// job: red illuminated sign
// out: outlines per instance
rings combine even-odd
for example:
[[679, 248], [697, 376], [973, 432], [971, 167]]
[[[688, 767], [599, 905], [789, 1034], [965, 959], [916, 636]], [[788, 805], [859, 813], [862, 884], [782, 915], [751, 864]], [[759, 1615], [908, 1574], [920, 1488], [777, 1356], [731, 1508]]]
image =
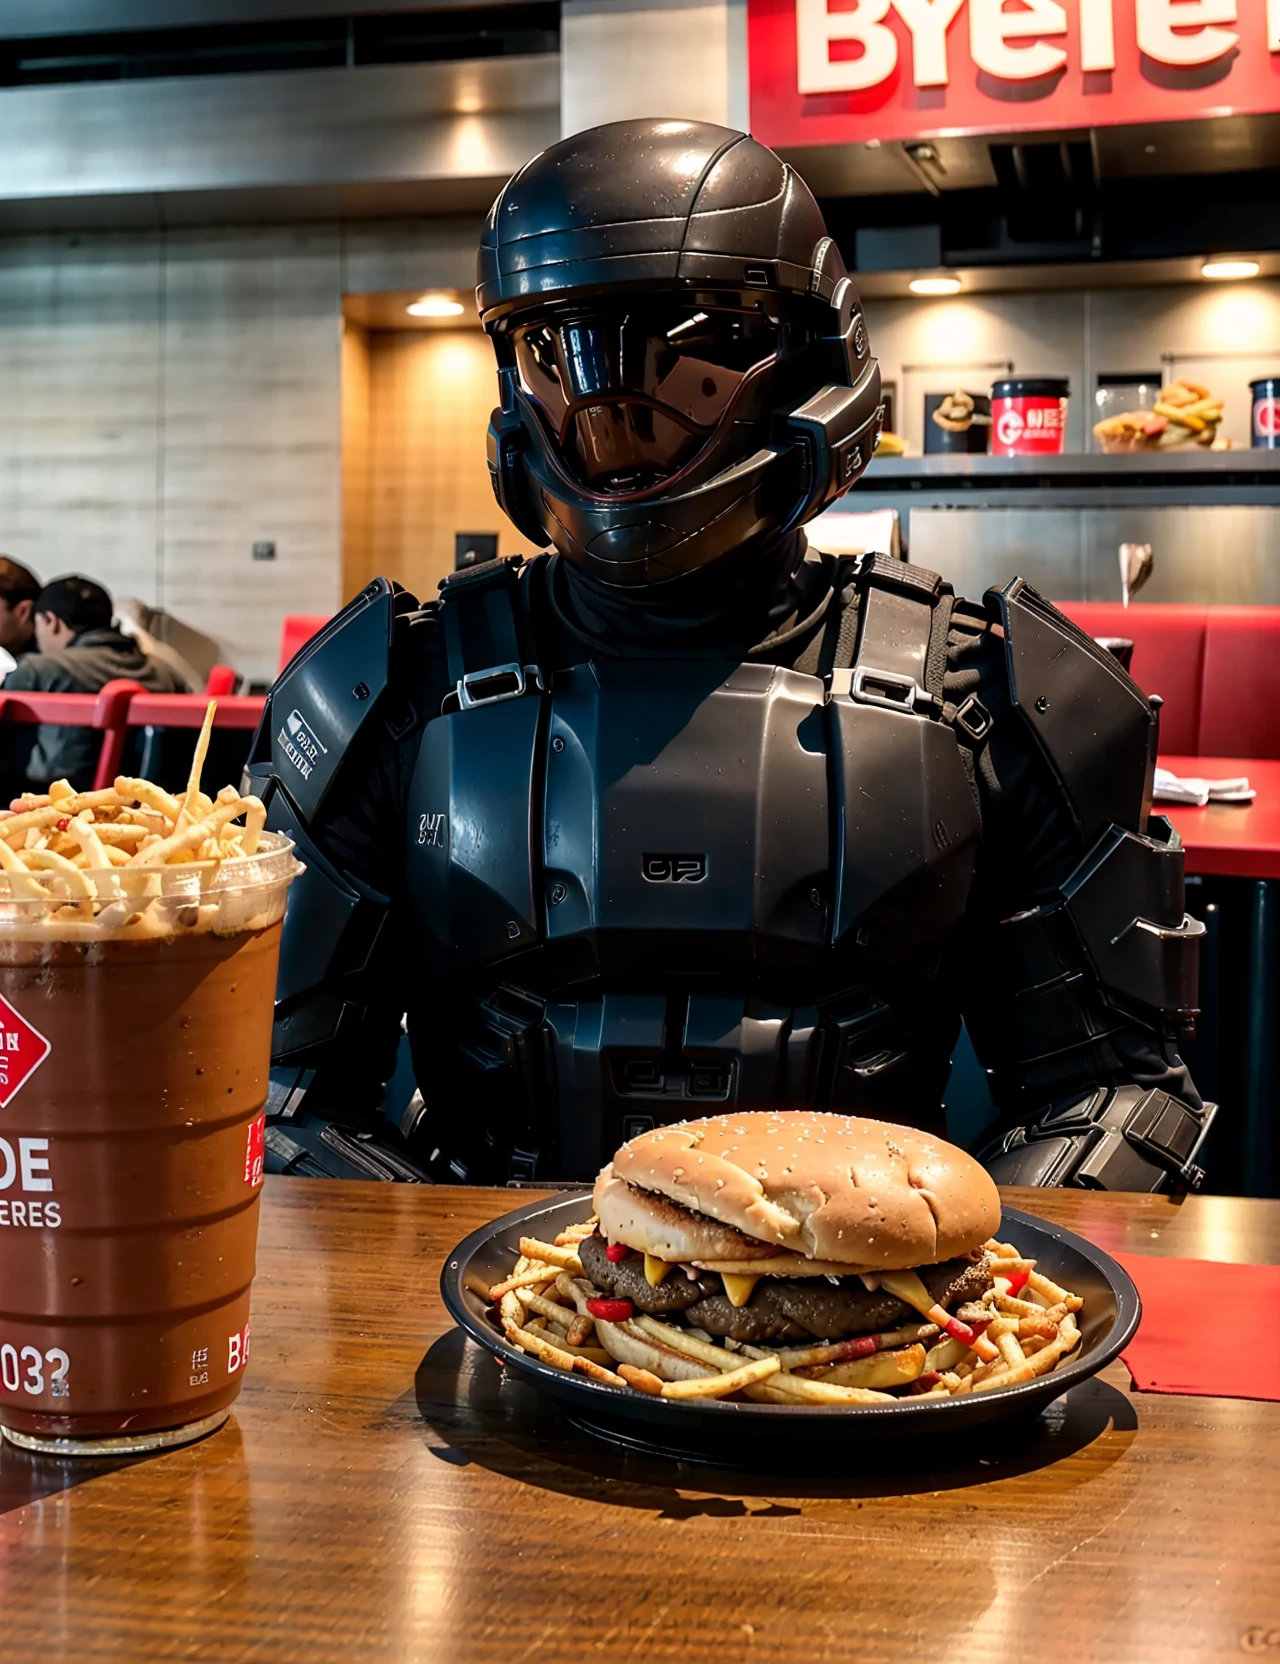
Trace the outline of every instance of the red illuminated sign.
[[1064, 129], [1280, 110], [1280, 0], [748, 0], [752, 132], [765, 143], [780, 147], [914, 139], [927, 136]]

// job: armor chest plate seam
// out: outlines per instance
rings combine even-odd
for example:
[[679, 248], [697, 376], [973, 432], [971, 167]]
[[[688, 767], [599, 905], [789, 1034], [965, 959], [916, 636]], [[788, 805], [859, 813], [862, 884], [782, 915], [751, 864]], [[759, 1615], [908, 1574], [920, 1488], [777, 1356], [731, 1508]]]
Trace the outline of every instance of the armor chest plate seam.
[[548, 989], [651, 962], [671, 974], [730, 975], [749, 981], [803, 966], [806, 983], [851, 949], [928, 972], [964, 907], [977, 839], [977, 816], [952, 731], [940, 721], [840, 694], [826, 701], [819, 679], [775, 666], [648, 661], [596, 661], [558, 676], [552, 691], [449, 714], [428, 725], [410, 793], [410, 890], [429, 962], [440, 972], [497, 975], [514, 956], [538, 960], [533, 980]]

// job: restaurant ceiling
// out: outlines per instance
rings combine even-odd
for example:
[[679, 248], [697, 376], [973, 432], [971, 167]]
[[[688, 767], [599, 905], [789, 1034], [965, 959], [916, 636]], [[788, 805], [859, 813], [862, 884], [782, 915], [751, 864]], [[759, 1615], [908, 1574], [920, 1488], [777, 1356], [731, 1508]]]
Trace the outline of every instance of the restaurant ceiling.
[[167, 29], [223, 24], [285, 20], [515, 8], [528, 4], [526, 0], [35, 0], [0, 0], [0, 40], [132, 29]]
[[212, 223], [242, 220], [471, 212], [485, 209], [510, 174], [559, 136], [559, 57], [554, 52], [534, 55], [323, 70], [35, 87], [0, 93], [0, 230], [104, 225]]

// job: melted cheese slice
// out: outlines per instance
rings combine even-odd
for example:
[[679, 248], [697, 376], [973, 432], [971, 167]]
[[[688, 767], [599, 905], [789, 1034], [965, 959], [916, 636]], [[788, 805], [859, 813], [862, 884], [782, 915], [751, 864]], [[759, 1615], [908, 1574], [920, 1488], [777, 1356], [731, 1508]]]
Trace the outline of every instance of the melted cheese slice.
[[645, 1252], [644, 1259], [644, 1272], [646, 1280], [651, 1287], [657, 1288], [672, 1269], [672, 1264]]
[[761, 1279], [759, 1275], [742, 1275], [730, 1273], [720, 1273], [728, 1299], [733, 1307], [740, 1308], [747, 1304], [757, 1284]]

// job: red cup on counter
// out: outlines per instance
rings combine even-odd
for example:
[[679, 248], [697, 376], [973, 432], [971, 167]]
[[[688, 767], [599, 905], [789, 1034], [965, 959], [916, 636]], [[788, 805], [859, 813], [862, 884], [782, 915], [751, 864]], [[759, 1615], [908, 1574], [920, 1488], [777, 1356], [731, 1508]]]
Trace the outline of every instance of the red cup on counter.
[[1016, 378], [999, 381], [993, 385], [991, 398], [992, 420], [991, 454], [1001, 457], [1059, 455], [1064, 451], [1069, 381], [1056, 378]]

